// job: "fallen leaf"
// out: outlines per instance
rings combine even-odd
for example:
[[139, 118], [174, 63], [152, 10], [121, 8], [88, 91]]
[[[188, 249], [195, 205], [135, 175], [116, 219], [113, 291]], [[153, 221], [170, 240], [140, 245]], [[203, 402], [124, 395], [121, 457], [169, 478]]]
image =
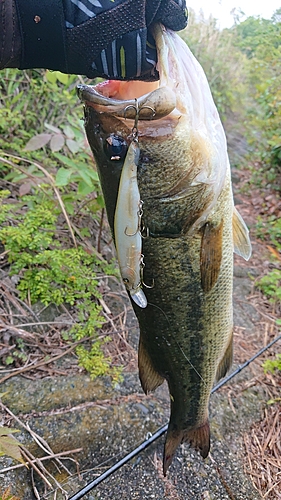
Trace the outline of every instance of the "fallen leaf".
[[281, 257], [279, 252], [276, 249], [269, 245], [266, 245], [268, 249], [274, 256], [276, 258], [280, 261], [281, 261]]
[[19, 195], [22, 196], [26, 195], [26, 194], [30, 193], [32, 187], [32, 183], [29, 181], [26, 182], [20, 185], [19, 190]]
[[28, 151], [34, 151], [39, 149], [45, 146], [50, 140], [52, 136], [52, 135], [47, 133], [43, 133], [34, 136], [28, 141], [24, 149]]
[[60, 150], [64, 145], [65, 139], [64, 141], [64, 136], [61, 134], [56, 134], [52, 136], [50, 143], [50, 147], [52, 152], [56, 152]]

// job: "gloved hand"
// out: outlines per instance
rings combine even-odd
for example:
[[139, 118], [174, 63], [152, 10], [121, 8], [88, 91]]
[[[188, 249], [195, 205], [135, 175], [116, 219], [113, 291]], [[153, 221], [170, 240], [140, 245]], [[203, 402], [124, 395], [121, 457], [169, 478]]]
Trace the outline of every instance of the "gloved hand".
[[155, 68], [157, 55], [154, 41], [147, 29], [153, 22], [161, 21], [167, 27], [177, 31], [186, 27], [187, 19], [184, 0], [117, 0], [113, 2], [109, 0], [90, 1], [82, 0], [83, 5], [75, 0], [64, 0], [65, 12], [67, 23], [67, 44], [68, 58], [72, 71], [83, 64], [88, 69], [84, 70], [88, 77], [101, 76], [116, 79], [136, 79], [140, 78], [151, 79], [157, 78]]
[[20, 69], [42, 67], [68, 73], [85, 74], [91, 78], [98, 76], [115, 79], [139, 79], [150, 80], [158, 77], [155, 67], [157, 57], [153, 39], [147, 30], [153, 22], [162, 22], [165, 26], [174, 30], [183, 29], [187, 23], [187, 14], [184, 0], [2, 0], [5, 4], [16, 3], [21, 40], [21, 48]]

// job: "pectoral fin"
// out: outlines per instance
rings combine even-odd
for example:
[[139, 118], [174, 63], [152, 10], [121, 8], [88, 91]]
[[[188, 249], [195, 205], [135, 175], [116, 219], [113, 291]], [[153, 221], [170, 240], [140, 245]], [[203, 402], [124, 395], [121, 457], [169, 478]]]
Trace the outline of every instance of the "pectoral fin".
[[252, 251], [251, 243], [249, 237], [249, 231], [243, 219], [235, 207], [233, 209], [232, 225], [233, 223], [233, 238], [234, 252], [238, 255], [242, 257], [247, 261], [248, 261], [251, 255]]
[[149, 356], [140, 337], [138, 355], [139, 377], [143, 390], [146, 394], [149, 392], [153, 391], [164, 382], [164, 378], [157, 373], [152, 364]]
[[222, 220], [218, 226], [214, 226], [210, 223], [206, 223], [203, 229], [203, 235], [201, 243], [200, 261], [201, 283], [204, 292], [209, 292], [213, 287], [217, 281], [220, 269], [222, 256], [222, 244], [223, 224]]

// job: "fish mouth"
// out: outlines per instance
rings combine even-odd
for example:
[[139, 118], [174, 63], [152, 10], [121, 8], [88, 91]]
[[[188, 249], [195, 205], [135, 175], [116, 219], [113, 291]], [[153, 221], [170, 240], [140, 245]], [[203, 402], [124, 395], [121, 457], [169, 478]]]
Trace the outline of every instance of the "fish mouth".
[[[167, 116], [176, 108], [176, 98], [174, 92], [168, 87], [159, 87], [148, 93], [145, 93], [150, 82], [141, 82], [143, 86], [138, 82], [133, 81], [127, 82], [130, 94], [135, 93], [135, 99], [120, 99], [115, 97], [121, 97], [118, 89], [115, 94], [113, 89], [117, 89], [116, 81], [107, 80], [94, 86], [82, 85], [77, 85], [77, 92], [80, 100], [88, 106], [93, 107], [98, 113], [109, 113], [114, 116], [129, 119], [135, 119], [138, 108], [138, 120], [157, 120]], [[117, 82], [119, 85], [125, 82]], [[123, 89], [121, 93], [123, 96]]]
[[155, 36], [161, 47], [158, 51], [158, 65], [161, 70], [162, 80], [160, 76], [160, 81], [148, 82], [138, 80], [123, 81], [111, 80], [107, 80], [100, 82], [94, 86], [81, 84], [77, 86], [77, 93], [80, 100], [100, 113], [109, 113], [120, 118], [135, 119], [136, 113], [136, 103], [138, 108], [138, 120], [157, 120], [167, 116], [176, 108], [176, 95], [174, 89], [167, 85], [165, 75], [168, 74], [168, 63], [163, 46], [162, 40], [164, 28], [157, 25], [155, 28]]

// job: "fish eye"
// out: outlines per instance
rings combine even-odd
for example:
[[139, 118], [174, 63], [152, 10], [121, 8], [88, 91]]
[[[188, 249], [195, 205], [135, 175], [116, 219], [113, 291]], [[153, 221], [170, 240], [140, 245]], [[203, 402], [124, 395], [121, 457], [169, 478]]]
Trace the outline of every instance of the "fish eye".
[[120, 136], [113, 134], [112, 134], [106, 139], [105, 143], [104, 148], [106, 155], [110, 160], [117, 161], [124, 159], [126, 155], [128, 147], [127, 142]]

